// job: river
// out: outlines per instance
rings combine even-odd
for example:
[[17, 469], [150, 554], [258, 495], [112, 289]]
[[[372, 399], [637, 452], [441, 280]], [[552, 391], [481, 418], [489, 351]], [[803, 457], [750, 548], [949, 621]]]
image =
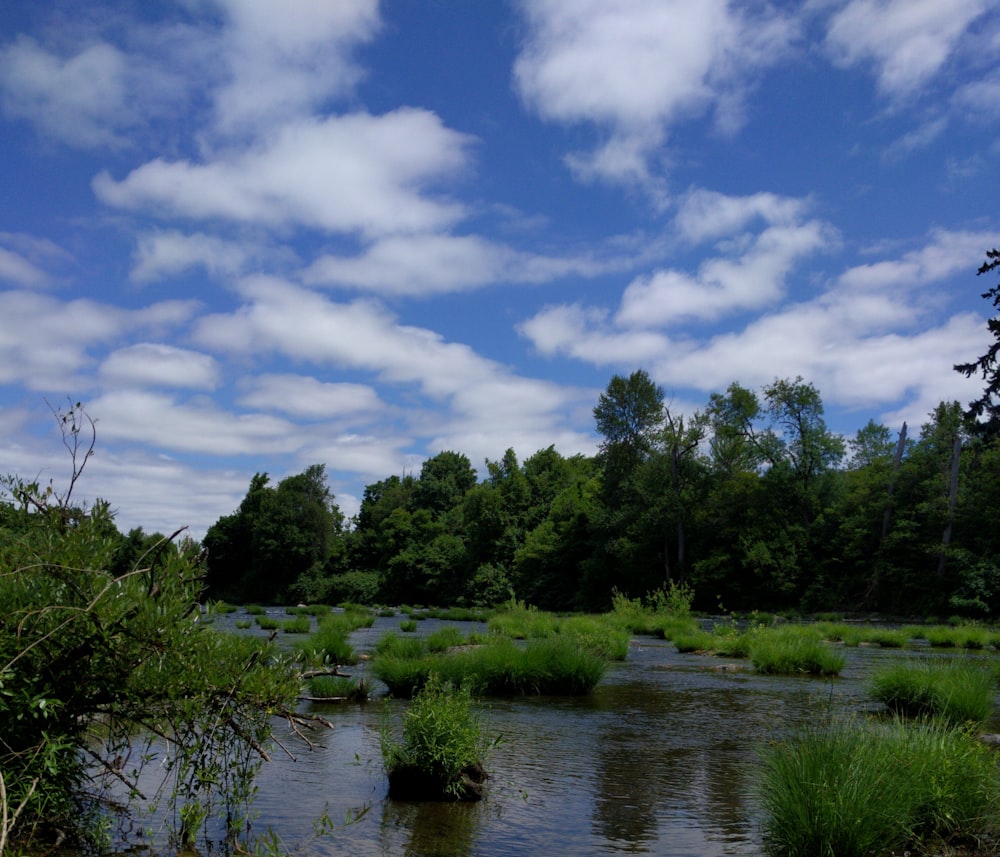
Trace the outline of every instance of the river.
[[[382, 727], [398, 720], [407, 702], [385, 698], [373, 679], [375, 700], [363, 706], [306, 704], [306, 710], [327, 717], [333, 728], [311, 734], [312, 748], [277, 725], [277, 734], [294, 759], [278, 750], [260, 773], [254, 832], [273, 831], [280, 839], [282, 853], [308, 855], [447, 857], [561, 857], [567, 855], [643, 854], [676, 857], [746, 857], [760, 853], [755, 782], [756, 751], [767, 742], [786, 738], [802, 726], [847, 713], [863, 713], [876, 707], [866, 698], [865, 680], [884, 659], [927, 654], [927, 648], [904, 651], [864, 647], [844, 649], [848, 661], [840, 677], [832, 679], [757, 675], [746, 662], [677, 653], [671, 643], [635, 636], [626, 661], [613, 663], [592, 695], [579, 698], [525, 697], [482, 701], [485, 730], [501, 738], [485, 765], [490, 774], [484, 799], [474, 804], [402, 803], [389, 800], [379, 744]], [[384, 631], [399, 629], [400, 616], [378, 618], [373, 626], [351, 635], [355, 651], [367, 654]], [[418, 622], [418, 635], [451, 623], [467, 633], [484, 625], [428, 620]], [[315, 835], [315, 821], [324, 817], [331, 821], [324, 835]], [[354, 675], [367, 675], [368, 663], [344, 669]], [[244, 615], [231, 614], [217, 621], [226, 628]]]

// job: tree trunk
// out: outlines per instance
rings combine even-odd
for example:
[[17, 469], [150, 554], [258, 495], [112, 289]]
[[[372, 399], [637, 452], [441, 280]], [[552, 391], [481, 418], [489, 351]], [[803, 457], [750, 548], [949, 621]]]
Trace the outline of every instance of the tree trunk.
[[943, 534], [937, 572], [937, 577], [939, 581], [943, 580], [948, 550], [952, 537], [954, 518], [954, 513], [957, 503], [960, 458], [962, 446], [962, 440], [960, 436], [956, 435], [953, 451], [950, 476], [947, 522]]

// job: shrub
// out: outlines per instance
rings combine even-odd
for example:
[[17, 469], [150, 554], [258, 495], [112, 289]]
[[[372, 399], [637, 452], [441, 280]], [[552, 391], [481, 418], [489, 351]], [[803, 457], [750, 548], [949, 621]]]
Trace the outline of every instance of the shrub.
[[764, 749], [758, 789], [765, 817], [762, 828], [766, 852], [787, 857], [870, 857], [899, 851], [923, 839], [975, 836], [992, 832], [1000, 805], [1000, 778], [990, 750], [966, 732], [926, 721], [910, 726], [899, 721], [883, 724], [850, 722], [807, 731]]
[[403, 715], [402, 744], [396, 741], [386, 726], [382, 733], [382, 754], [389, 781], [389, 797], [411, 800], [478, 800], [482, 794], [482, 784], [487, 775], [482, 766], [489, 747], [485, 738], [479, 714], [475, 711], [469, 689], [455, 686], [432, 675]]
[[890, 665], [877, 671], [870, 681], [870, 692], [874, 698], [884, 703], [890, 710], [906, 716], [930, 716], [939, 717], [957, 726], [965, 723], [982, 724], [992, 713], [995, 690], [994, 677], [987, 666], [968, 660], [950, 660], [944, 661], [923, 659]]
[[796, 626], [761, 630], [755, 635], [750, 647], [750, 658], [757, 672], [769, 674], [786, 674], [837, 675], [842, 670], [845, 660], [843, 655], [833, 650], [829, 645], [819, 638], [817, 632], [807, 627]]

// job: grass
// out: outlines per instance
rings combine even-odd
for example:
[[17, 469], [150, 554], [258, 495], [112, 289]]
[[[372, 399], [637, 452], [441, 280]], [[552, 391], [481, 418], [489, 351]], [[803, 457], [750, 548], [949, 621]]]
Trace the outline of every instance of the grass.
[[400, 630], [407, 633], [412, 633], [416, 631], [417, 627], [417, 620], [409, 619], [400, 622]]
[[309, 694], [313, 701], [327, 701], [366, 702], [368, 698], [368, 689], [364, 679], [357, 679], [340, 676], [324, 676], [313, 676], [308, 681]]
[[449, 649], [459, 646], [465, 643], [466, 639], [461, 630], [455, 626], [444, 626], [432, 632], [426, 636], [425, 640], [428, 651], [437, 653], [444, 652]]
[[263, 615], [267, 612], [263, 606], [255, 604], [251, 604], [246, 606], [246, 613], [254, 616]]
[[348, 642], [347, 637], [353, 631], [362, 627], [369, 627], [375, 618], [368, 612], [345, 611], [340, 613], [331, 613], [319, 620], [316, 630], [305, 640], [298, 642], [295, 647], [300, 657], [309, 662], [345, 664], [356, 663], [358, 657]]
[[972, 650], [980, 650], [986, 648], [991, 642], [991, 633], [987, 628], [978, 625], [962, 624], [964, 625], [948, 626], [939, 625], [925, 629], [925, 636], [931, 646], [939, 648], [962, 648]]
[[281, 626], [280, 620], [262, 614], [258, 614], [254, 616], [256, 624], [263, 630], [279, 630]]
[[844, 666], [845, 658], [843, 654], [836, 651], [821, 639], [817, 630], [808, 626], [785, 626], [777, 628], [760, 629], [754, 636], [749, 651], [750, 659], [756, 671], [765, 674], [806, 674], [822, 676], [838, 675]]
[[311, 620], [308, 614], [293, 617], [292, 619], [286, 620], [279, 623], [281, 632], [288, 634], [308, 634], [311, 628]]
[[938, 717], [954, 725], [972, 724], [978, 726], [985, 722], [993, 712], [996, 676], [986, 664], [967, 659], [922, 659], [892, 664], [877, 671], [869, 682], [872, 697], [882, 702], [892, 711], [905, 716], [925, 716]]
[[557, 633], [558, 618], [550, 612], [538, 610], [521, 602], [512, 602], [505, 605], [502, 610], [491, 616], [487, 623], [488, 630], [494, 633], [515, 639], [540, 639], [550, 637]]
[[403, 717], [402, 742], [396, 740], [387, 725], [382, 730], [382, 755], [389, 781], [389, 797], [413, 800], [473, 800], [481, 797], [481, 785], [485, 777], [482, 765], [491, 744], [485, 737], [480, 716], [476, 710], [469, 690], [442, 680], [434, 675], [417, 695]]
[[888, 723], [845, 721], [823, 728], [815, 728], [764, 749], [758, 790], [764, 814], [762, 829], [766, 853], [786, 857], [872, 857], [899, 852], [924, 842], [969, 838], [994, 833], [1000, 808], [1000, 778], [991, 750], [966, 732], [930, 720], [911, 725], [898, 720]]
[[469, 688], [474, 694], [490, 696], [511, 696], [531, 694], [578, 695], [589, 693], [602, 678], [606, 667], [605, 660], [568, 639], [538, 640], [522, 646], [502, 636], [480, 646], [446, 654], [403, 655], [392, 649], [400, 643], [394, 643], [378, 653], [373, 669], [376, 676], [385, 683], [394, 696], [409, 697], [426, 683], [432, 672], [455, 685]]

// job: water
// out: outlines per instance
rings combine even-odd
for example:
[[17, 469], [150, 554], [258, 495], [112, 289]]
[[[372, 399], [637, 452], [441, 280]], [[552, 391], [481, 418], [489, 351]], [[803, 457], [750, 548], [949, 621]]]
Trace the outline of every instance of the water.
[[[873, 648], [846, 649], [847, 664], [840, 678], [825, 680], [757, 675], [743, 662], [676, 653], [672, 644], [643, 637], [634, 639], [626, 662], [613, 664], [593, 694], [582, 698], [529, 697], [484, 701], [484, 726], [502, 738], [485, 765], [491, 774], [484, 800], [474, 804], [402, 803], [388, 800], [380, 749], [380, 731], [387, 719], [398, 718], [407, 703], [389, 698], [362, 706], [307, 705], [307, 711], [327, 716], [334, 728], [310, 734], [311, 748], [278, 725], [278, 735], [295, 759], [277, 751], [260, 775], [254, 831], [275, 830], [289, 853], [316, 855], [392, 855], [478, 857], [632, 854], [710, 857], [759, 854], [758, 815], [754, 794], [755, 751], [767, 742], [780, 739], [799, 727], [837, 713], [869, 710], [863, 681], [878, 664], [901, 653]], [[356, 632], [351, 641], [359, 652], [370, 650], [383, 631], [398, 628], [400, 617], [378, 619], [374, 627]], [[324, 815], [335, 825], [331, 833], [315, 837], [314, 821]], [[419, 624], [417, 633], [428, 633], [443, 624], [432, 619]], [[347, 671], [365, 675], [366, 663]], [[469, 623], [449, 623], [471, 631]]]

